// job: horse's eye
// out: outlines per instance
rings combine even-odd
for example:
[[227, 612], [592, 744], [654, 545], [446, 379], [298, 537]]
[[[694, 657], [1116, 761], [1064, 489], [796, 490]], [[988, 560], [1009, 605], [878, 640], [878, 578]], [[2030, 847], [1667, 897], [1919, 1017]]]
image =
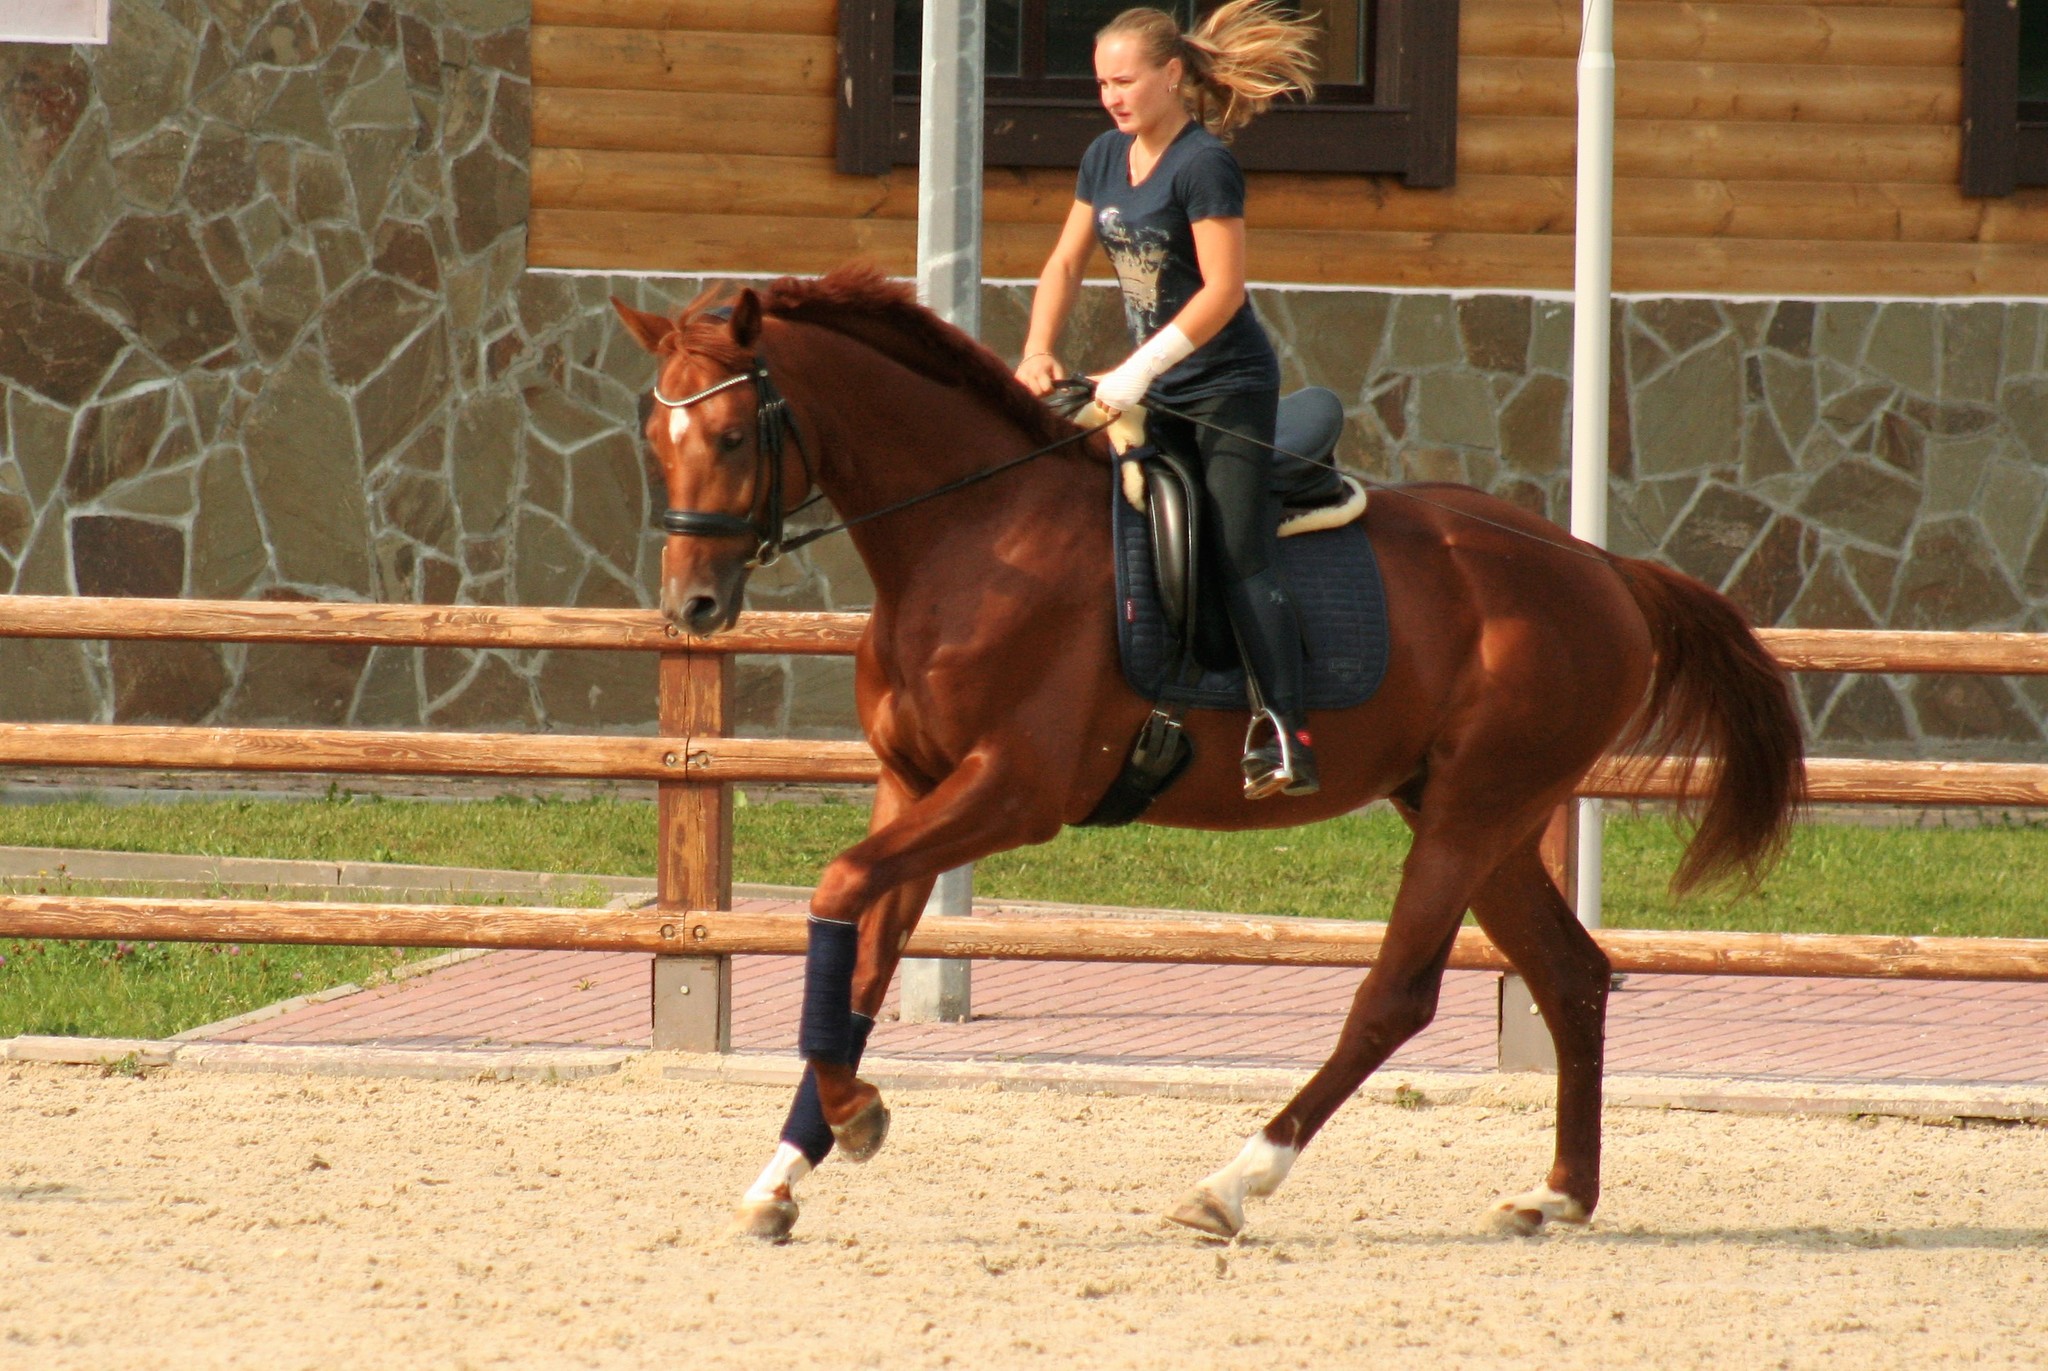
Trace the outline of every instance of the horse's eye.
[[719, 435], [718, 444], [721, 451], [730, 452], [738, 449], [743, 443], [745, 439], [744, 428], [734, 427], [726, 430]]

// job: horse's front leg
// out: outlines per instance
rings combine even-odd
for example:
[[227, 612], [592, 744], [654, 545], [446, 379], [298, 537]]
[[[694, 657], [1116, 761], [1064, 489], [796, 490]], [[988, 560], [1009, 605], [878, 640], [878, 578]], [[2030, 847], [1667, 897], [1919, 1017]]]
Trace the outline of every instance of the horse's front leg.
[[[820, 1088], [818, 1062], [809, 1060], [781, 1131], [775, 1154], [740, 1202], [735, 1215], [735, 1228], [749, 1235], [776, 1241], [787, 1236], [799, 1215], [793, 1188], [830, 1154], [841, 1137], [826, 1119]], [[895, 932], [913, 927], [928, 898], [933, 879], [906, 883], [885, 894], [859, 922], [859, 950], [844, 1013], [847, 1023], [843, 1071], [857, 1092], [865, 1085], [854, 1077], [897, 961], [901, 935]], [[866, 1125], [846, 1150], [850, 1160], [863, 1161], [879, 1147], [888, 1122], [875, 1092]], [[807, 976], [806, 1006], [812, 1005]]]
[[946, 781], [921, 798], [903, 780], [885, 772], [868, 837], [829, 864], [814, 895], [799, 1046], [807, 1067], [775, 1157], [741, 1202], [736, 1225], [748, 1234], [773, 1239], [785, 1237], [798, 1217], [792, 1187], [836, 1146], [851, 1160], [864, 1161], [880, 1148], [890, 1120], [877, 1089], [856, 1074], [860, 1058], [894, 972], [939, 872], [1008, 848], [1057, 835], [1060, 813], [1052, 796], [1034, 796], [1015, 768], [992, 750], [973, 753]]

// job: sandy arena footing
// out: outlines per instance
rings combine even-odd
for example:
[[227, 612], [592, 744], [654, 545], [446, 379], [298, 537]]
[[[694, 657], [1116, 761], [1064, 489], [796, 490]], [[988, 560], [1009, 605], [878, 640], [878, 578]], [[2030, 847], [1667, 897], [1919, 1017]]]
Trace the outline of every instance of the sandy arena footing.
[[1158, 1216], [1187, 1184], [1229, 1157], [1271, 1106], [1256, 1102], [1004, 1090], [899, 1091], [890, 1145], [865, 1167], [830, 1162], [798, 1188], [804, 1211], [792, 1243], [775, 1247], [724, 1236], [730, 1204], [766, 1158], [788, 1097], [785, 1088], [664, 1075], [680, 1063], [648, 1058], [582, 1081], [378, 1080], [172, 1070], [108, 1076], [97, 1069], [19, 1064], [0, 1067], [0, 1368], [557, 1366], [829, 1367], [1770, 1366], [2036, 1365], [2048, 1334], [2048, 1128], [1632, 1110], [1609, 1114], [1605, 1199], [1590, 1228], [1530, 1240], [1488, 1236], [1476, 1220], [1491, 1199], [1540, 1180], [1552, 1146], [1550, 1111], [1513, 1100], [1357, 1102], [1340, 1113], [1237, 1242], [1225, 1245], [1165, 1225]]

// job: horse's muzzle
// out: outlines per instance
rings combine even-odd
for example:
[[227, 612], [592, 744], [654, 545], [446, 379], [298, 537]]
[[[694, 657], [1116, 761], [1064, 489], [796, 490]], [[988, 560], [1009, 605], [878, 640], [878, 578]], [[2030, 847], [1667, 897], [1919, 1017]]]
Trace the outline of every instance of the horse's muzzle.
[[744, 567], [735, 567], [730, 572], [710, 577], [671, 580], [664, 583], [661, 598], [661, 609], [668, 622], [679, 630], [694, 636], [704, 636], [732, 627], [743, 605], [746, 576]]

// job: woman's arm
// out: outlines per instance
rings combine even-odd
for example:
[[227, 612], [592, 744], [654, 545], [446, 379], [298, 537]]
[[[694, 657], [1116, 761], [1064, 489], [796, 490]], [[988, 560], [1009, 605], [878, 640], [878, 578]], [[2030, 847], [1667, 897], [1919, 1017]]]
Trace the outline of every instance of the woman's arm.
[[1246, 220], [1239, 218], [1205, 218], [1191, 223], [1197, 261], [1205, 284], [1186, 303], [1173, 321], [1196, 349], [1216, 336], [1241, 307], [1246, 297], [1245, 272]]
[[1092, 205], [1076, 200], [1071, 207], [1057, 243], [1042, 270], [1034, 296], [1023, 356], [1015, 375], [1035, 395], [1043, 395], [1068, 374], [1053, 352], [1077, 299], [1088, 259], [1094, 245]]

